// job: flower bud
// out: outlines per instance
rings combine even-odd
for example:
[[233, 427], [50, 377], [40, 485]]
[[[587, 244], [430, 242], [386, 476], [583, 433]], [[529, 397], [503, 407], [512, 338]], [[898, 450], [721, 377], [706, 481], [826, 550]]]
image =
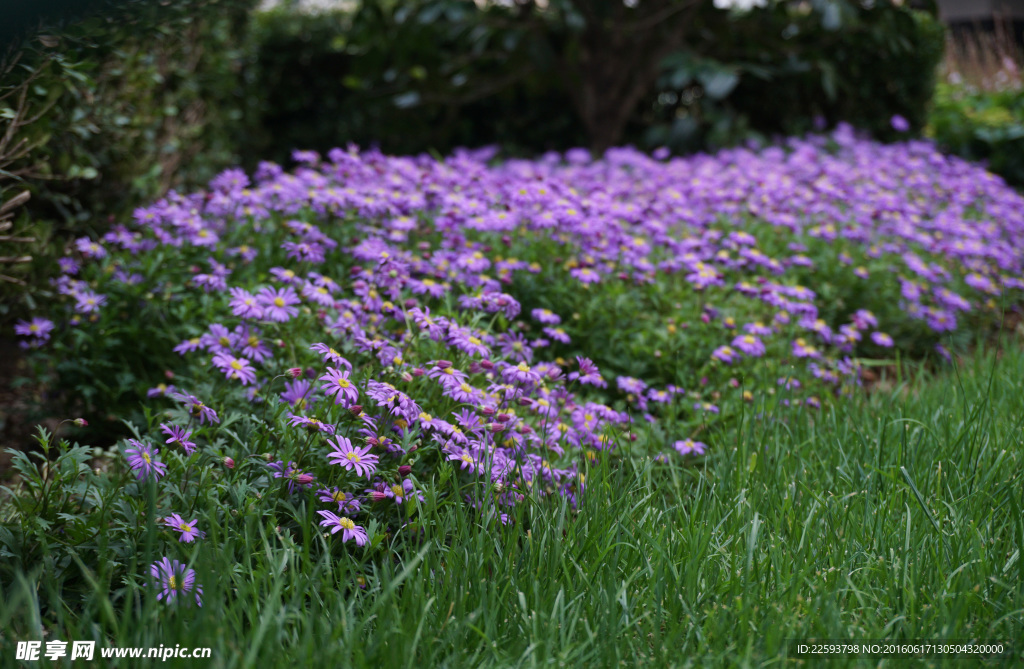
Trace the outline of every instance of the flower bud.
[[73, 424], [78, 427], [84, 427], [88, 425], [88, 422], [83, 418], [77, 418], [73, 420]]
[[383, 492], [377, 491], [376, 490], [372, 492], [371, 491], [370, 496], [373, 502], [379, 502], [383, 501], [387, 499], [387, 495]]
[[307, 473], [304, 473], [295, 478], [296, 482], [301, 485], [308, 485], [313, 482], [314, 478], [313, 476]]
[[490, 416], [495, 415], [496, 411], [493, 407], [487, 406], [482, 406], [479, 412], [486, 416]]
[[434, 363], [438, 368], [443, 370], [452, 367], [452, 362], [445, 360], [438, 360]]
[[289, 368], [286, 373], [293, 379], [297, 379], [302, 375], [303, 371], [301, 368], [296, 367], [294, 368]]
[[174, 372], [170, 370], [167, 370], [164, 372], [165, 378], [169, 379], [169, 380], [174, 378], [175, 376]]
[[495, 367], [492, 361], [486, 360], [482, 360], [478, 363], [482, 369], [490, 371]]
[[235, 466], [235, 461], [230, 457], [224, 457], [222, 461], [225, 467], [232, 470]]
[[412, 471], [412, 467], [408, 465], [402, 465], [398, 467], [398, 472], [400, 476], [406, 476]]
[[412, 375], [417, 378], [422, 376], [425, 374], [425, 370], [419, 367], [412, 369]]
[[403, 381], [407, 383], [412, 382], [413, 378], [414, 378], [412, 374], [406, 371], [402, 373], [401, 377]]
[[363, 407], [360, 405], [352, 405], [347, 408], [351, 414], [355, 416], [359, 416], [363, 411]]

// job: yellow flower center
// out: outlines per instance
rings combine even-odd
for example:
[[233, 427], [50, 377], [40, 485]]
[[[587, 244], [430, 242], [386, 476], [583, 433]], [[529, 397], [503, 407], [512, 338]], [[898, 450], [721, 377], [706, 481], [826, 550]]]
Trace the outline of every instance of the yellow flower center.
[[348, 460], [357, 463], [361, 463], [361, 458], [357, 453], [353, 452], [349, 452], [346, 456]]
[[400, 497], [404, 495], [404, 488], [400, 485], [395, 485], [391, 487], [391, 490], [395, 496]]
[[350, 518], [344, 517], [339, 519], [338, 523], [343, 529], [350, 530], [354, 529], [355, 524]]
[[273, 302], [275, 306], [280, 307], [284, 307], [285, 305], [283, 298], [279, 297], [276, 297]]

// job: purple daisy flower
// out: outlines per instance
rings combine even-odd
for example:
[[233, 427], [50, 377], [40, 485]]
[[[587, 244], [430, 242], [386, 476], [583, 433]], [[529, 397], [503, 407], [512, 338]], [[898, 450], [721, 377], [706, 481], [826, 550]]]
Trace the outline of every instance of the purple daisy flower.
[[264, 318], [276, 322], [286, 322], [299, 313], [298, 308], [294, 306], [300, 303], [299, 297], [291, 287], [279, 288], [266, 287], [260, 290], [257, 296], [261, 305], [264, 309]]
[[165, 434], [169, 436], [165, 443], [170, 444], [176, 444], [182, 447], [189, 456], [196, 450], [196, 444], [188, 439], [192, 433], [177, 425], [161, 424], [160, 428]]
[[308, 417], [289, 413], [288, 416], [290, 425], [298, 427], [302, 427], [312, 432], [320, 432], [333, 435], [335, 431], [335, 426], [325, 423], [313, 417]]
[[242, 288], [232, 287], [229, 291], [232, 297], [231, 301], [229, 305], [234, 315], [242, 318], [258, 320], [263, 317], [264, 309], [261, 305], [258, 298]]
[[170, 395], [185, 404], [187, 410], [191, 416], [199, 418], [201, 424], [209, 423], [212, 424], [220, 422], [216, 412], [207, 406], [195, 396], [183, 393], [174, 393]]
[[230, 379], [236, 379], [240, 381], [242, 385], [247, 385], [256, 381], [256, 372], [249, 361], [244, 358], [239, 358], [229, 354], [222, 353], [215, 356], [212, 361], [214, 365]]
[[149, 444], [130, 439], [127, 441], [136, 448], [126, 449], [125, 453], [129, 466], [137, 473], [137, 477], [140, 481], [152, 478], [157, 481], [166, 474], [167, 466], [157, 459], [158, 453], [157, 449]]
[[692, 440], [682, 440], [672, 445], [672, 448], [679, 452], [679, 455], [703, 455], [708, 448], [708, 445], [702, 442], [695, 442]]
[[329, 463], [339, 465], [348, 470], [354, 471], [358, 475], [364, 475], [369, 479], [374, 472], [378, 463], [378, 457], [370, 453], [370, 446], [360, 448], [354, 447], [348, 437], [336, 436], [332, 446], [333, 452], [327, 455]]
[[341, 371], [333, 367], [328, 367], [326, 373], [317, 380], [325, 381], [321, 388], [327, 396], [335, 396], [335, 403], [345, 406], [349, 406], [353, 404], [358, 400], [359, 394], [358, 390], [351, 381], [347, 371]]
[[201, 597], [203, 593], [203, 588], [195, 582], [195, 571], [186, 567], [186, 565], [176, 560], [172, 561], [165, 557], [163, 559], [154, 563], [150, 568], [150, 575], [154, 580], [153, 585], [158, 589], [157, 600], [170, 604], [178, 599], [179, 595], [194, 593], [196, 604], [202, 606]]
[[337, 503], [339, 512], [348, 515], [356, 515], [361, 509], [361, 502], [355, 495], [341, 491], [338, 487], [324, 488], [318, 491], [319, 501], [327, 503]]
[[331, 527], [331, 533], [334, 534], [341, 531], [343, 541], [354, 540], [358, 546], [362, 546], [367, 543], [368, 537], [365, 529], [355, 524], [350, 518], [343, 516], [338, 516], [330, 511], [320, 510], [317, 512], [325, 518], [318, 524], [323, 527]]
[[162, 519], [163, 523], [181, 534], [178, 542], [192, 543], [195, 539], [205, 537], [205, 533], [197, 530], [196, 526], [199, 520], [186, 521], [178, 514], [173, 514]]
[[875, 331], [870, 336], [871, 340], [877, 345], [888, 348], [893, 346], [894, 344], [892, 337], [886, 333]]
[[310, 346], [310, 349], [321, 354], [324, 362], [339, 367], [345, 367], [350, 373], [352, 370], [352, 364], [344, 358], [333, 348], [323, 343], [317, 343]]
[[22, 336], [34, 337], [43, 342], [47, 341], [50, 337], [50, 332], [54, 329], [54, 325], [53, 321], [43, 318], [35, 317], [27, 322], [23, 320], [17, 322], [15, 326], [15, 333]]

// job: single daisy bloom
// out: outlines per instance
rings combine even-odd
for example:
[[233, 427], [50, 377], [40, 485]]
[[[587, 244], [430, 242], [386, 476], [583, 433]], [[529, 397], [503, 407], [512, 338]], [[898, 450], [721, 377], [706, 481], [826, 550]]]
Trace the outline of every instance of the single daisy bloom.
[[15, 333], [22, 336], [30, 336], [38, 338], [44, 341], [49, 339], [50, 332], [54, 329], [54, 325], [53, 321], [35, 316], [32, 320], [27, 322], [22, 320], [17, 322], [15, 326]]
[[703, 442], [695, 441], [691, 439], [687, 439], [683, 440], [677, 441], [672, 445], [679, 454], [684, 456], [692, 454], [697, 455], [701, 455], [705, 453], [707, 447]]
[[205, 537], [205, 533], [198, 531], [196, 527], [198, 522], [197, 518], [187, 522], [178, 514], [173, 514], [162, 519], [165, 525], [179, 532], [181, 535], [179, 539], [180, 542], [190, 543], [196, 539]]
[[332, 534], [342, 531], [342, 541], [354, 540], [360, 546], [366, 545], [368, 537], [365, 529], [355, 524], [350, 518], [343, 516], [338, 516], [330, 511], [322, 510], [317, 511], [325, 519], [320, 521], [319, 525], [323, 527], [331, 527]]
[[892, 337], [885, 333], [877, 331], [871, 334], [871, 338], [874, 343], [880, 346], [888, 348], [893, 346], [894, 344]]
[[127, 441], [136, 448], [125, 449], [125, 453], [129, 466], [137, 473], [137, 477], [140, 481], [152, 478], [157, 481], [166, 474], [167, 466], [157, 459], [158, 453], [157, 449], [149, 444], [130, 439]]
[[256, 381], [256, 371], [248, 360], [224, 353], [215, 356], [212, 361], [214, 365], [218, 367], [220, 371], [224, 373], [228, 379], [236, 379], [240, 381], [242, 385], [247, 385]]
[[186, 565], [176, 560], [172, 561], [165, 557], [163, 559], [154, 563], [150, 568], [150, 574], [153, 579], [153, 585], [158, 589], [157, 600], [170, 604], [177, 600], [178, 596], [194, 592], [196, 604], [202, 606], [201, 598], [203, 587], [195, 583], [195, 571], [186, 567]]
[[345, 406], [349, 406], [353, 404], [358, 400], [359, 394], [358, 390], [350, 380], [348, 372], [339, 370], [333, 367], [328, 367], [326, 373], [318, 379], [326, 382], [320, 387], [328, 397], [335, 396], [335, 403]]
[[328, 461], [341, 466], [347, 470], [355, 471], [359, 475], [365, 475], [368, 479], [376, 469], [378, 462], [378, 457], [370, 453], [370, 446], [360, 448], [354, 447], [348, 438], [341, 436], [336, 436], [332, 446], [333, 452], [328, 455]]

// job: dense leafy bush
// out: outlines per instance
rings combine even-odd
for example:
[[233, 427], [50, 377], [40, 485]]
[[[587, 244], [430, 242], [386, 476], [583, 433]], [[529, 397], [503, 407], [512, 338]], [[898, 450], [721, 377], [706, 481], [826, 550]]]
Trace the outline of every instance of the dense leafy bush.
[[665, 60], [659, 84], [659, 95], [643, 117], [647, 141], [652, 145], [667, 144], [682, 151], [734, 144], [751, 135], [787, 135], [806, 132], [817, 126], [847, 122], [882, 139], [898, 139], [904, 131], [893, 129], [888, 120], [895, 115], [905, 118], [909, 130], [917, 132], [925, 125], [928, 104], [935, 86], [935, 71], [944, 51], [944, 28], [933, 15], [894, 3], [823, 2], [810, 4], [780, 2], [743, 14], [708, 13], [706, 29], [696, 34], [687, 51], [680, 51]]
[[[423, 0], [408, 3], [362, 2], [357, 11], [307, 15], [278, 10], [259, 16], [259, 89], [267, 93], [259, 125], [265, 130], [250, 157], [283, 159], [297, 146], [325, 150], [340, 142], [376, 145], [389, 152], [449, 151], [459, 146], [500, 145], [513, 154], [588, 145], [602, 149], [612, 143], [630, 142], [651, 148], [665, 144], [680, 152], [734, 144], [753, 135], [784, 135], [811, 130], [817, 120], [831, 125], [844, 120], [889, 140], [900, 136], [888, 123], [894, 114], [905, 118], [913, 131], [921, 128], [943, 46], [943, 28], [932, 15], [888, 2], [867, 4], [856, 2], [776, 3], [744, 13], [718, 10], [710, 3], [670, 2], [640, 3], [633, 9], [620, 2], [581, 3], [561, 0], [540, 11], [534, 3], [517, 3], [515, 8], [457, 0]], [[668, 29], [647, 34], [658, 16], [669, 17]]]
[[1024, 185], [1024, 88], [1018, 87], [987, 91], [976, 90], [966, 86], [943, 82], [938, 86], [926, 133], [946, 150], [971, 160], [984, 161], [989, 169], [1016, 186]]
[[[51, 260], [70, 234], [103, 232], [112, 216], [128, 215], [133, 207], [160, 195], [169, 188], [201, 184], [236, 159], [235, 149], [245, 102], [241, 68], [247, 57], [246, 27], [253, 0], [179, 0], [157, 3], [130, 1], [100, 3], [62, 23], [54, 19], [7, 50], [0, 65], [0, 202], [27, 188], [33, 197], [15, 222], [15, 235], [36, 237], [40, 243], [31, 251]], [[6, 292], [0, 317], [17, 303], [23, 291]], [[28, 278], [24, 270], [16, 278]]]

